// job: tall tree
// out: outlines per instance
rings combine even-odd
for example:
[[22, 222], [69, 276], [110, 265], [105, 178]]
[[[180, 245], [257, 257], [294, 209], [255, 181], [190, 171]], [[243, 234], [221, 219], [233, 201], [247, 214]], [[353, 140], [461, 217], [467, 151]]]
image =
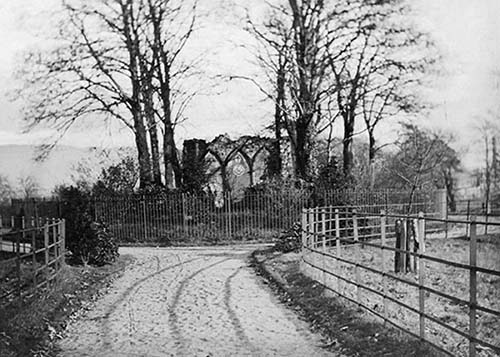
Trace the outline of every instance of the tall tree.
[[333, 77], [337, 85], [336, 100], [336, 107], [343, 121], [344, 130], [343, 137], [343, 173], [349, 177], [354, 163], [352, 149], [355, 128], [358, 118], [362, 118], [365, 124], [369, 142], [369, 164], [373, 166], [376, 150], [375, 129], [382, 119], [395, 115], [401, 111], [414, 111], [420, 108], [416, 99], [416, 84], [418, 84], [424, 69], [435, 58], [429, 55], [430, 42], [424, 35], [413, 28], [408, 18], [409, 8], [406, 2], [401, 0], [373, 1], [369, 0], [364, 2], [348, 1], [338, 17], [339, 26], [332, 28], [329, 34], [332, 51], [329, 57]]
[[[343, 171], [346, 176], [350, 176], [354, 162], [352, 147], [358, 117], [364, 120], [370, 141], [369, 160], [373, 162], [376, 150], [375, 137], [375, 128], [382, 119], [403, 110], [414, 108], [414, 97], [409, 85], [415, 82], [424, 62], [423, 50], [428, 43], [424, 36], [414, 31], [404, 16], [409, 12], [403, 0], [346, 0], [330, 2], [319, 0], [289, 0], [270, 5], [268, 20], [261, 23], [260, 27], [252, 22], [251, 30], [265, 47], [257, 56], [262, 66], [275, 76], [267, 80], [279, 84], [284, 72], [284, 92], [278, 84], [267, 94], [275, 102], [275, 113], [282, 112], [283, 125], [287, 132], [291, 145], [296, 177], [309, 180], [311, 165], [310, 157], [316, 138], [328, 129], [329, 136], [333, 137], [333, 126], [338, 117], [343, 121]], [[284, 55], [287, 61], [284, 67], [278, 65]]]
[[60, 24], [59, 35], [51, 50], [34, 52], [27, 56], [21, 75], [27, 85], [21, 90], [22, 98], [26, 103], [25, 115], [31, 127], [42, 124], [52, 124], [59, 134], [55, 141], [49, 145], [48, 149], [52, 148], [74, 123], [84, 120], [94, 120], [98, 116], [111, 120], [117, 120], [134, 133], [139, 165], [141, 189], [153, 184], [161, 185], [158, 125], [163, 131], [163, 151], [166, 182], [169, 187], [175, 186], [172, 179], [180, 180], [180, 172], [174, 138], [175, 124], [182, 119], [182, 112], [191, 97], [181, 97], [183, 80], [190, 68], [190, 63], [181, 62], [180, 55], [194, 29], [195, 7], [179, 0], [125, 0], [91, 1], [69, 0], [64, 3], [64, 17]]
[[287, 89], [287, 72], [290, 66], [291, 52], [291, 30], [289, 26], [281, 20], [279, 16], [270, 15], [268, 19], [259, 26], [247, 13], [247, 25], [246, 30], [255, 37], [261, 46], [250, 50], [255, 57], [259, 66], [263, 69], [267, 80], [271, 87], [268, 91], [259, 85], [260, 90], [274, 103], [274, 120], [270, 127], [274, 133], [274, 151], [270, 158], [268, 165], [270, 177], [279, 177], [282, 173], [282, 160], [281, 153], [282, 131], [288, 126]]
[[[311, 0], [303, 1], [292, 0], [271, 6], [268, 19], [259, 25], [252, 21], [251, 29], [263, 46], [262, 52], [257, 55], [260, 64], [267, 72], [269, 81], [272, 85], [272, 90], [264, 91], [275, 105], [274, 128], [285, 128], [290, 144], [294, 176], [298, 179], [308, 181], [312, 180], [311, 169], [311, 155], [321, 115], [321, 104], [326, 98], [331, 89], [327, 79], [327, 67], [324, 42], [326, 29], [325, 24], [326, 11], [323, 0]], [[280, 136], [281, 132], [276, 132], [276, 136]]]
[[453, 188], [452, 174], [457, 171], [460, 163], [456, 152], [449, 145], [450, 139], [441, 133], [432, 132], [428, 130], [422, 129], [413, 124], [403, 123], [400, 138], [396, 143], [397, 151], [387, 157], [382, 173], [378, 178], [380, 182], [379, 187], [387, 187], [404, 189], [409, 191], [409, 201], [408, 211], [410, 211], [417, 191], [423, 189], [442, 188], [446, 188], [449, 193]]

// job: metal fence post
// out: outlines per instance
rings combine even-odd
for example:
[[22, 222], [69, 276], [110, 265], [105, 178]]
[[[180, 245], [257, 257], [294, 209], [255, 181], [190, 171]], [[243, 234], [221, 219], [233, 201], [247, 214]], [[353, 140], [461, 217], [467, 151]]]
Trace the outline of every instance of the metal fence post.
[[474, 215], [471, 219], [470, 237], [469, 254], [469, 263], [470, 267], [469, 274], [470, 275], [469, 282], [469, 290], [470, 294], [469, 305], [469, 356], [472, 357], [476, 356], [476, 344], [475, 340], [477, 331], [476, 330], [476, 315], [477, 293], [477, 273], [476, 269], [477, 257], [477, 229], [476, 218]]
[[143, 232], [144, 242], [147, 242], [147, 225], [146, 206], [146, 200], [144, 196], [142, 198], [143, 217], [143, 227], [144, 231]]

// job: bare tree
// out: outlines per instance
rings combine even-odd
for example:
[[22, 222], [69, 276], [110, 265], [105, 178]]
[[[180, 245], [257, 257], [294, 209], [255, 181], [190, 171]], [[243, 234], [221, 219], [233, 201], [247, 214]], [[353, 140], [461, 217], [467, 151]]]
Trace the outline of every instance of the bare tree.
[[178, 0], [131, 0], [87, 1], [74, 0], [65, 2], [63, 18], [60, 24], [60, 35], [51, 51], [30, 53], [27, 57], [21, 75], [27, 85], [21, 91], [23, 99], [27, 102], [25, 115], [31, 127], [42, 124], [52, 124], [60, 135], [47, 149], [51, 149], [76, 121], [93, 120], [97, 117], [117, 121], [134, 132], [140, 172], [140, 187], [144, 188], [152, 184], [161, 184], [158, 123], [163, 131], [163, 154], [166, 167], [165, 174], [167, 185], [172, 186], [173, 170], [177, 181], [181, 178], [174, 138], [174, 126], [182, 117], [182, 113], [189, 100], [175, 95], [187, 92], [182, 89], [183, 76], [190, 70], [189, 64], [181, 63], [180, 54], [194, 29], [195, 7]]
[[18, 180], [19, 193], [23, 199], [33, 198], [39, 195], [40, 191], [40, 187], [35, 177], [34, 177], [30, 175], [29, 176], [19, 177]]
[[7, 177], [3, 175], [0, 175], [0, 204], [4, 204], [8, 203], [11, 198], [13, 194], [13, 190], [11, 185]]
[[[274, 132], [274, 152], [271, 158], [269, 165], [270, 176], [280, 176], [282, 172], [281, 143], [282, 139], [282, 131], [288, 127], [289, 119], [289, 113], [287, 97], [287, 72], [290, 66], [291, 52], [291, 36], [292, 34], [290, 26], [286, 23], [278, 16], [271, 15], [260, 26], [247, 15], [247, 25], [246, 30], [255, 37], [261, 46], [256, 48], [251, 48], [251, 52], [255, 56], [257, 63], [264, 71], [266, 77], [266, 81], [270, 84], [271, 89], [265, 90], [259, 85], [260, 90], [274, 103], [274, 121], [270, 127]], [[282, 10], [274, 9], [272, 13], [281, 13]]]
[[498, 162], [498, 153], [496, 145], [496, 140], [500, 135], [500, 127], [495, 120], [482, 119], [478, 128], [484, 143], [484, 167], [482, 170], [482, 177], [484, 180], [485, 210], [488, 211], [490, 205], [492, 190], [496, 189], [500, 186]]
[[422, 129], [413, 124], [402, 123], [403, 130], [396, 144], [398, 149], [396, 153], [387, 157], [386, 164], [384, 168], [385, 172], [379, 179], [383, 181], [386, 187], [406, 189], [409, 191], [408, 206], [408, 212], [411, 211], [416, 192], [422, 189], [430, 189], [447, 185], [451, 185], [446, 187], [447, 191], [453, 188], [451, 178], [453, 173], [457, 170], [460, 163], [457, 154], [449, 145], [450, 138], [443, 134]]
[[272, 90], [263, 90], [275, 105], [274, 125], [276, 137], [281, 138], [281, 128], [285, 129], [291, 146], [292, 162], [295, 178], [307, 181], [311, 181], [311, 155], [321, 116], [321, 104], [326, 98], [331, 89], [331, 85], [328, 81], [325, 40], [326, 28], [326, 10], [323, 0], [314, 0], [302, 1], [290, 0], [285, 3], [276, 5], [270, 5], [270, 13], [267, 21], [259, 25], [249, 20], [250, 30], [263, 45], [262, 52], [256, 55], [259, 63], [266, 71]]
[[377, 149], [375, 138], [375, 129], [383, 118], [394, 116], [402, 110], [408, 112], [420, 109], [415, 93], [415, 85], [419, 83], [424, 69], [435, 57], [429, 56], [430, 41], [421, 33], [414, 30], [406, 16], [409, 10], [403, 1], [393, 0], [388, 2], [368, 1], [360, 2], [350, 1], [350, 7], [345, 8], [339, 16], [341, 25], [329, 31], [334, 50], [340, 48], [337, 52], [330, 53], [329, 59], [334, 79], [337, 85], [336, 100], [336, 108], [342, 118], [344, 127], [343, 140], [343, 167], [345, 176], [349, 176], [352, 170], [353, 162], [352, 144], [355, 134], [355, 124], [360, 116], [364, 121], [369, 140], [369, 162], [372, 167]]
[[414, 32], [403, 16], [408, 12], [402, 0], [376, 1], [349, 0], [330, 2], [315, 0], [290, 0], [270, 6], [269, 19], [259, 26], [250, 20], [250, 30], [263, 45], [264, 49], [256, 55], [261, 65], [268, 73], [268, 81], [277, 84], [265, 93], [275, 102], [275, 127], [277, 118], [281, 119], [289, 137], [295, 165], [295, 173], [298, 178], [309, 179], [311, 150], [317, 137], [327, 130], [330, 144], [334, 136], [333, 125], [339, 117], [343, 122], [343, 170], [345, 175], [350, 176], [354, 162], [352, 148], [356, 121], [362, 117], [366, 125], [370, 144], [369, 159], [372, 163], [376, 152], [375, 128], [383, 118], [394, 115], [401, 110], [416, 109], [414, 97], [409, 85], [417, 82], [417, 73], [423, 66], [423, 49], [428, 43], [422, 35]]

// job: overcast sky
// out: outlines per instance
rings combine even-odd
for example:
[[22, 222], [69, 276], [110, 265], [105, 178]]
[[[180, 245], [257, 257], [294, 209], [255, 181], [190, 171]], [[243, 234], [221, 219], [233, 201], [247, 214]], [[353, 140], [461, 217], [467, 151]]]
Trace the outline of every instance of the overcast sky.
[[[488, 111], [497, 111], [500, 97], [498, 79], [492, 74], [500, 69], [500, 27], [498, 23], [500, 16], [500, 0], [411, 0], [415, 7], [417, 23], [435, 38], [443, 54], [445, 72], [431, 91], [435, 107], [428, 116], [419, 119], [425, 124], [451, 131], [458, 137], [456, 149], [473, 152], [479, 150], [472, 145], [477, 142], [475, 122], [479, 116], [487, 116]], [[22, 143], [38, 144], [51, 133], [46, 130], [28, 134], [21, 133], [23, 127], [18, 107], [7, 99], [13, 80], [12, 76], [21, 52], [33, 46], [43, 45], [43, 39], [33, 36], [49, 26], [48, 14], [60, 0], [0, 0], [0, 80], [3, 85], [0, 91], [0, 144]], [[228, 133], [233, 136], [244, 134], [259, 134], [270, 117], [272, 105], [264, 103], [262, 95], [251, 84], [240, 81], [230, 81], [216, 94], [200, 96], [193, 103], [187, 114], [189, 118], [178, 131], [178, 140], [195, 137], [209, 139], [220, 133]], [[245, 41], [244, 35], [236, 29], [227, 13], [227, 6], [242, 1], [237, 0], [199, 1], [205, 4], [226, 4], [226, 11], [219, 10], [212, 20], [194, 40], [193, 45], [207, 50], [207, 44], [211, 48], [209, 56], [211, 74], [249, 74], [254, 70], [248, 63], [250, 56], [245, 50], [236, 48], [235, 43]], [[94, 129], [86, 127], [84, 131], [73, 130], [63, 142], [74, 145], [121, 145], [134, 142], [125, 130], [111, 138], [100, 128]], [[468, 155], [465, 160], [467, 165], [472, 167], [474, 155]], [[262, 6], [262, 2], [253, 1], [255, 5]], [[389, 127], [382, 130], [389, 132]]]

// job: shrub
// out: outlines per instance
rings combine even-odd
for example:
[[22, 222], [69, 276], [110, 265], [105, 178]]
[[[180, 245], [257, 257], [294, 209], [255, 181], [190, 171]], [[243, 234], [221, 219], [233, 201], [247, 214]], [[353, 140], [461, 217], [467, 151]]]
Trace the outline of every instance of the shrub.
[[296, 222], [286, 231], [282, 233], [278, 239], [277, 243], [275, 244], [274, 249], [281, 252], [286, 253], [288, 252], [299, 251], [301, 247], [301, 224], [298, 222]]
[[71, 186], [67, 187], [60, 187], [58, 191], [59, 196], [62, 202], [61, 216], [66, 220], [66, 247], [71, 253], [74, 260], [84, 264], [103, 265], [113, 262], [118, 256], [118, 246], [114, 237], [104, 224], [95, 220], [93, 211], [92, 198], [91, 194], [83, 189]]
[[119, 255], [118, 252], [118, 245], [114, 237], [104, 223], [91, 222], [88, 226], [83, 227], [85, 233], [81, 235], [75, 247], [75, 252], [76, 254], [84, 264], [90, 264], [100, 266], [114, 262]]

